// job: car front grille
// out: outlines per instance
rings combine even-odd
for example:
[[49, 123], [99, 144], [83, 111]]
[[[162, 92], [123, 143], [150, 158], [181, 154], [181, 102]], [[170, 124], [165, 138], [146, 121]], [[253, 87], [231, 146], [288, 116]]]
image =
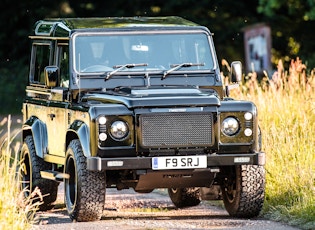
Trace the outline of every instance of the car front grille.
[[141, 115], [139, 119], [140, 123], [140, 140], [142, 147], [151, 148], [192, 147], [211, 146], [213, 143], [212, 128], [213, 130], [213, 118], [212, 114], [198, 113], [173, 113], [169, 114], [157, 114]]

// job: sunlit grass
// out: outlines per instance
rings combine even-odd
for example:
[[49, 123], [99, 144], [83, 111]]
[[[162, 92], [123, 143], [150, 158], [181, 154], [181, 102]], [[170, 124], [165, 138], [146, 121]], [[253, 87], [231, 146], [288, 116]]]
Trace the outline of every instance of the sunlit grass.
[[278, 71], [273, 75], [271, 80], [264, 79], [259, 85], [255, 73], [249, 74], [248, 79], [238, 90], [233, 92], [234, 97], [252, 101], [258, 106], [260, 126], [263, 134], [263, 149], [266, 153], [267, 158], [266, 167], [267, 174], [266, 177], [267, 182], [266, 187], [266, 199], [264, 207], [264, 215], [273, 219], [285, 221], [305, 229], [315, 229], [315, 136], [315, 76], [314, 71], [306, 75], [306, 68], [299, 59], [292, 62], [289, 70], [284, 70], [280, 62], [278, 66]]
[[31, 228], [31, 224], [34, 219], [34, 215], [38, 204], [32, 204], [31, 198], [25, 199], [20, 189], [18, 178], [16, 169], [19, 163], [18, 161], [17, 154], [19, 150], [20, 144], [17, 140], [12, 148], [13, 141], [18, 132], [17, 130], [13, 130], [11, 134], [10, 130], [11, 120], [9, 115], [9, 119], [5, 119], [1, 121], [0, 125], [0, 129], [2, 133], [0, 153], [0, 229], [4, 230], [9, 229], [20, 230], [26, 230]]

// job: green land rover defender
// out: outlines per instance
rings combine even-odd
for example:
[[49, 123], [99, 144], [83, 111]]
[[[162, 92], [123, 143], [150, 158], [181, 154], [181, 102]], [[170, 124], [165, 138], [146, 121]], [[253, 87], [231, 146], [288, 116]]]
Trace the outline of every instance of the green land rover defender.
[[23, 109], [23, 144], [20, 154], [22, 188], [29, 188], [27, 195], [38, 186], [44, 198], [39, 209], [46, 210], [52, 208], [57, 196], [59, 182], [63, 182], [66, 208], [73, 221], [88, 221], [99, 220], [103, 213], [106, 189], [113, 188], [119, 190], [131, 188], [140, 193], [148, 193], [157, 188], [167, 188], [170, 199], [178, 209], [198, 205], [201, 200], [223, 199], [226, 210], [233, 217], [251, 218], [258, 215], [263, 206], [265, 185], [265, 153], [261, 151], [261, 136], [258, 124], [257, 109], [253, 102], [236, 100], [229, 97], [229, 91], [241, 80], [242, 67], [240, 62], [231, 62], [230, 84], [226, 85], [222, 80], [211, 33], [207, 28], [178, 17], [133, 17], [129, 18], [69, 18], [41, 20], [36, 23], [30, 39], [32, 44], [29, 77]]

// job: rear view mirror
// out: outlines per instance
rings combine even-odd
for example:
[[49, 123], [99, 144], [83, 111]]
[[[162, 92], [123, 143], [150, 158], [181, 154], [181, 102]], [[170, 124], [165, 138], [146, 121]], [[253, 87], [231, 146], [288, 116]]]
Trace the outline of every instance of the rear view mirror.
[[56, 66], [46, 66], [44, 70], [46, 86], [51, 87], [56, 87], [57, 85], [59, 70], [60, 69]]
[[230, 94], [230, 90], [231, 90], [240, 86], [239, 85], [238, 83], [241, 82], [242, 76], [242, 65], [240, 61], [235, 61], [231, 63], [231, 73], [230, 80], [232, 84], [228, 85], [226, 85], [226, 95], [228, 98]]
[[242, 65], [240, 61], [235, 61], [231, 63], [231, 79], [230, 79], [232, 83], [237, 83], [241, 81], [242, 77]]
[[132, 45], [131, 49], [133, 50], [131, 51], [144, 52], [148, 52], [149, 51], [149, 47], [145, 45], [139, 44], [141, 45]]

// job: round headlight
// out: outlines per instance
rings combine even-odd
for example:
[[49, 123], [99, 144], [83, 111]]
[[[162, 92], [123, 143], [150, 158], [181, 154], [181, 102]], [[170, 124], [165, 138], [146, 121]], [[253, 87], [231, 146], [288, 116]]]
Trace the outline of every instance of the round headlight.
[[98, 121], [100, 125], [102, 125], [106, 124], [107, 119], [105, 118], [107, 117], [102, 116], [98, 118]]
[[228, 117], [224, 119], [221, 126], [221, 129], [224, 134], [228, 136], [232, 136], [236, 134], [239, 130], [239, 123], [236, 118], [230, 117]]
[[113, 138], [116, 139], [120, 140], [124, 138], [128, 135], [129, 131], [129, 129], [126, 123], [122, 121], [116, 121], [112, 123], [110, 130], [110, 132]]

